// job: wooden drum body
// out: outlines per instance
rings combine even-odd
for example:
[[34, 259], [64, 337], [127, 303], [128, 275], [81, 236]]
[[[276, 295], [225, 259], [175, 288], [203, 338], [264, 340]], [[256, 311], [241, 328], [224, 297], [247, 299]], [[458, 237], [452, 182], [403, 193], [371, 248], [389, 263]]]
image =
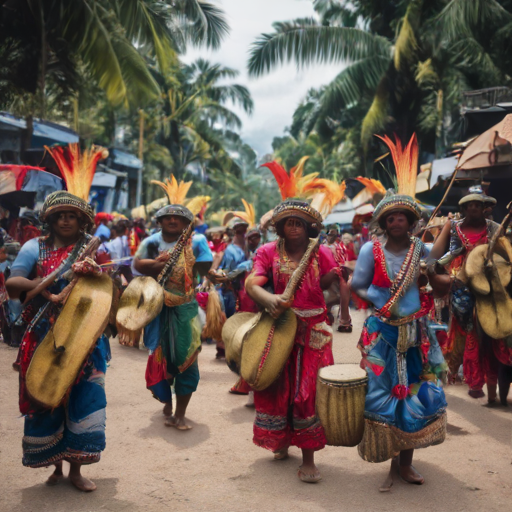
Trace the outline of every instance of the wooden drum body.
[[319, 372], [317, 381], [316, 404], [317, 414], [324, 428], [328, 445], [352, 447], [358, 445], [363, 437], [364, 429], [364, 413], [368, 379], [365, 372], [356, 364], [338, 364], [322, 368]]

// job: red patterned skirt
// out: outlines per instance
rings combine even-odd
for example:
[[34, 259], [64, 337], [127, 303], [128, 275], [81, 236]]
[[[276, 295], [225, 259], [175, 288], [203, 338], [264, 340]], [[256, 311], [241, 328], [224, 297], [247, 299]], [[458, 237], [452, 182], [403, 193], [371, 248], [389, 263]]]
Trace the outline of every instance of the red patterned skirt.
[[319, 450], [325, 447], [326, 441], [324, 430], [316, 413], [315, 405], [317, 376], [320, 368], [334, 364], [332, 352], [332, 329], [324, 322], [318, 322], [318, 317], [310, 319], [299, 319], [298, 327], [293, 350], [278, 379], [266, 390], [253, 392], [256, 411], [253, 440], [255, 444], [274, 452], [293, 445], [303, 449]]

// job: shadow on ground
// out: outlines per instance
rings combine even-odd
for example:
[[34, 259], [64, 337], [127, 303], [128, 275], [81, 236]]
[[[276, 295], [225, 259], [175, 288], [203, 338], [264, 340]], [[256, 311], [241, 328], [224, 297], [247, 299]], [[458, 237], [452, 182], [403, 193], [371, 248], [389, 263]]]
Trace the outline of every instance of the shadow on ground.
[[138, 512], [136, 505], [130, 502], [114, 498], [117, 493], [116, 487], [118, 480], [117, 478], [94, 479], [98, 489], [91, 493], [80, 492], [66, 479], [54, 487], [47, 486], [43, 483], [26, 488], [21, 491], [21, 502], [11, 512], [88, 512], [102, 510], [109, 511]]
[[[395, 481], [390, 493], [379, 493], [378, 488], [384, 481], [389, 469], [389, 463], [370, 465], [362, 461], [355, 463], [344, 457], [340, 457], [339, 465], [318, 464], [324, 479], [316, 484], [306, 484], [298, 480], [297, 471], [301, 459], [298, 452], [285, 461], [275, 461], [268, 456], [257, 460], [248, 468], [248, 472], [232, 478], [236, 483], [241, 493], [246, 494], [251, 492], [251, 483], [256, 475], [261, 486], [268, 495], [274, 495], [276, 500], [276, 509], [280, 508], [278, 500], [283, 499], [283, 504], [289, 503], [292, 495], [298, 503], [306, 501], [314, 502], [318, 509], [332, 510], [333, 496], [339, 496], [340, 510], [375, 510], [375, 498], [379, 500], [379, 511], [395, 510], [422, 510], [426, 503], [431, 510], [446, 510], [446, 497], [457, 494], [457, 510], [475, 509], [475, 500], [484, 499], [484, 493], [477, 494], [480, 490], [471, 482], [462, 482], [437, 465], [422, 461], [417, 461], [417, 468], [425, 478], [426, 483], [421, 486], [408, 484], [400, 480]], [[282, 489], [287, 489], [285, 494]]]
[[154, 438], [161, 439], [171, 444], [180, 450], [194, 447], [206, 441], [210, 438], [210, 430], [207, 425], [195, 422], [187, 418], [187, 420], [193, 428], [187, 431], [181, 431], [173, 427], [169, 427], [165, 425], [165, 418], [160, 410], [151, 416], [151, 424], [147, 427], [139, 430], [139, 434], [143, 439]]
[[[507, 413], [512, 412], [511, 407], [505, 408], [505, 407], [493, 409], [490, 408], [484, 412], [489, 414], [482, 414], [478, 407], [468, 407], [468, 403], [465, 399], [451, 395], [447, 395], [448, 407], [448, 416], [450, 411], [457, 413], [478, 428], [497, 441], [510, 447], [510, 433], [511, 421]], [[448, 430], [449, 433], [457, 435], [455, 432]], [[498, 413], [505, 413], [503, 415]], [[490, 426], [491, 422], [492, 428]]]

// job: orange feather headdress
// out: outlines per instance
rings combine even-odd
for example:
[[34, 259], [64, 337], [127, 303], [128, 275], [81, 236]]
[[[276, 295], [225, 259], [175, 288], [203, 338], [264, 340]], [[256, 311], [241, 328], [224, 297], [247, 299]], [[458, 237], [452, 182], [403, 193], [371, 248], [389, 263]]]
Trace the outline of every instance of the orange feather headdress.
[[319, 178], [315, 178], [304, 187], [304, 193], [312, 197], [311, 206], [317, 210], [325, 217], [331, 212], [335, 205], [342, 201], [345, 195], [346, 185], [345, 181], [339, 184], [331, 180]]
[[383, 136], [375, 135], [380, 139], [388, 146], [395, 166], [397, 181], [397, 193], [403, 195], [407, 195], [413, 198], [415, 197], [418, 168], [418, 163], [419, 149], [416, 134], [414, 133], [409, 142], [404, 148], [399, 138], [395, 134], [395, 143], [387, 135]]
[[421, 211], [414, 199], [415, 195], [418, 166], [418, 146], [416, 134], [413, 134], [409, 142], [404, 148], [395, 134], [395, 143], [387, 136], [382, 137], [377, 135], [389, 148], [396, 169], [398, 194], [386, 196], [376, 207], [374, 213], [374, 217], [377, 221], [385, 214], [393, 210], [406, 210], [414, 214], [417, 219], [421, 218]]
[[44, 222], [51, 213], [68, 208], [74, 208], [85, 214], [89, 220], [93, 221], [93, 209], [88, 203], [88, 197], [98, 162], [108, 157], [108, 150], [102, 147], [94, 146], [82, 152], [78, 143], [72, 143], [67, 146], [45, 147], [56, 163], [66, 184], [67, 191], [58, 191], [51, 194], [47, 197], [43, 205], [40, 216]]
[[283, 200], [296, 197], [303, 197], [305, 186], [318, 176], [318, 173], [303, 174], [305, 164], [309, 156], [305, 156], [300, 159], [297, 165], [290, 169], [289, 174], [284, 167], [276, 161], [269, 162], [262, 165], [271, 171], [277, 183]]

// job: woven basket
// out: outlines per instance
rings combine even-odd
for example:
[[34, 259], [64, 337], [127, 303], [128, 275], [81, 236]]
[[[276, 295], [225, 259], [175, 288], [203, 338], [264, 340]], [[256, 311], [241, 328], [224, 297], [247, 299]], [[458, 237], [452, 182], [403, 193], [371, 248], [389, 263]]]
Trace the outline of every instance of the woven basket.
[[446, 436], [447, 415], [444, 412], [440, 417], [420, 431], [413, 433], [407, 433], [395, 427], [371, 420], [365, 419], [365, 426], [363, 438], [361, 442], [358, 446], [359, 455], [366, 461], [376, 463], [388, 460], [404, 450], [422, 448], [443, 443]]

